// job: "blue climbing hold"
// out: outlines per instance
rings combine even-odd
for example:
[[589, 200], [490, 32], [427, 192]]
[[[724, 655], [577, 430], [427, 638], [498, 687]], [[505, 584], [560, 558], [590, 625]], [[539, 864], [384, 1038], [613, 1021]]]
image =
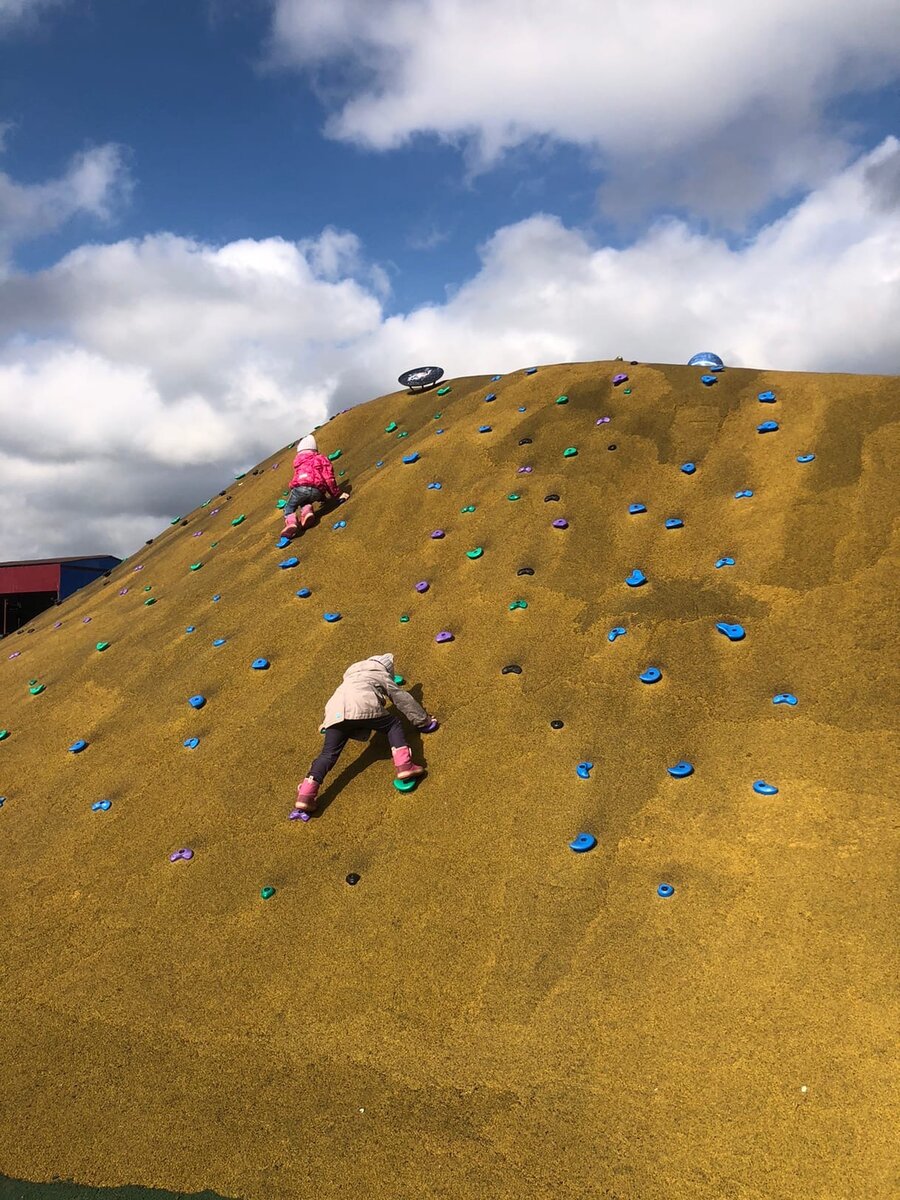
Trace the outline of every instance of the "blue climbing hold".
[[518, 407], [517, 411], [521, 413], [526, 411], [526, 406], [522, 406]]
[[798, 700], [795, 695], [788, 693], [779, 693], [774, 696], [772, 701], [774, 705], [779, 705], [786, 704], [791, 706], [795, 706], [798, 704]]
[[537, 372], [538, 367], [532, 367], [524, 370], [524, 374], [528, 375], [532, 375]]
[[814, 460], [816, 456], [812, 453], [797, 455], [796, 461], [801, 464], [809, 463]]
[[111, 801], [107, 799], [96, 801], [91, 805], [92, 811], [108, 811], [111, 806]]
[[749, 498], [754, 495], [753, 491], [749, 489], [743, 489], [736, 492], [734, 496], [735, 499], [745, 498]]
[[200, 694], [198, 694], [189, 698], [188, 702], [193, 708], [198, 710], [203, 708], [206, 704], [206, 700], [204, 696]]
[[657, 895], [663, 898], [668, 898], [673, 895], [675, 890], [673, 886], [665, 883], [660, 883], [657, 888]]
[[758, 780], [753, 783], [753, 791], [758, 794], [768, 796], [772, 796], [778, 794], [779, 789], [775, 786], [769, 784], [762, 780]]
[[427, 484], [427, 490], [441, 490], [442, 484], [436, 481], [432, 481]]
[[224, 638], [213, 639], [212, 646], [216, 647], [220, 646], [226, 643], [226, 639]]
[[406, 465], [414, 463], [419, 460], [420, 455], [416, 452], [411, 453], [411, 454], [403, 456], [402, 461]]
[[745, 636], [745, 629], [739, 624], [732, 624], [719, 621], [716, 625], [716, 629], [731, 641], [736, 641], [743, 640]]
[[645, 684], [652, 684], [659, 681], [662, 677], [662, 671], [655, 667], [649, 667], [642, 672], [639, 676], [640, 681]]
[[625, 582], [630, 587], [638, 587], [643, 585], [646, 581], [646, 576], [638, 569], [634, 569], [626, 579]]
[[332, 527], [334, 531], [335, 530], [341, 529], [345, 528], [347, 524], [346, 520], [342, 519], [334, 523]]
[[295, 555], [282, 561], [278, 565], [280, 569], [289, 569], [294, 567], [299, 564], [299, 560]]
[[88, 745], [87, 741], [79, 738], [68, 747], [68, 752], [75, 754], [82, 752]]
[[701, 377], [701, 382], [706, 386], [711, 386], [717, 382], [717, 376], [710, 374], [706, 374]]
[[583, 853], [591, 850], [596, 846], [597, 842], [596, 838], [592, 835], [588, 833], [581, 833], [574, 838], [569, 844], [569, 848], [576, 853]]
[[578, 764], [576, 768], [576, 772], [579, 778], [586, 779], [590, 779], [590, 772], [593, 768], [594, 763], [585, 761]]
[[623, 636], [627, 633], [626, 627], [615, 627], [610, 630], [607, 636], [609, 642], [614, 642], [618, 637]]
[[757, 427], [757, 432], [761, 434], [777, 431], [779, 427], [778, 423], [772, 420], [760, 423]]
[[266, 670], [269, 668], [270, 664], [268, 660], [264, 658], [258, 658], [252, 661], [251, 667], [255, 670]]
[[277, 540], [276, 544], [276, 548], [283, 549], [290, 545], [290, 539], [284, 535]]
[[721, 557], [715, 563], [715, 568], [721, 568], [727, 566], [731, 566], [735, 565], [735, 559], [732, 557]]
[[686, 462], [680, 466], [681, 472], [690, 475], [694, 474], [696, 471], [696, 464], [692, 462]]
[[682, 778], [692, 775], [694, 770], [693, 765], [685, 760], [681, 760], [671, 767], [667, 767], [667, 771], [670, 776], [677, 778]]
[[498, 374], [491, 377], [491, 382], [495, 382], [499, 381], [502, 377], [503, 376]]
[[776, 401], [776, 396], [774, 392], [769, 390], [758, 393], [758, 399], [760, 403], [772, 403]]
[[220, 594], [216, 594], [212, 596], [212, 600], [213, 602], [217, 602], [221, 599], [221, 595]]
[[376, 468], [382, 468], [384, 464], [384, 460], [380, 460], [375, 463]]
[[646, 505], [642, 503], [629, 504], [628, 511], [630, 515], [633, 515], [644, 513], [647, 511]]
[[684, 524], [683, 520], [679, 518], [670, 518], [665, 520], [665, 528], [670, 529], [681, 528]]
[[307, 598], [312, 594], [310, 589], [305, 587], [298, 590], [295, 595], [301, 598]]
[[481, 425], [478, 430], [479, 433], [487, 433], [492, 431], [492, 427], [488, 425]]
[[338, 612], [325, 612], [323, 615], [324, 620], [329, 623], [333, 623], [339, 621], [342, 615]]
[[496, 398], [496, 393], [488, 393], [485, 397], [485, 402], [493, 402]]
[[184, 748], [193, 749], [197, 748], [199, 745], [199, 738], [195, 737], [188, 737], [183, 743]]
[[439, 428], [435, 430], [435, 434], [438, 435], [442, 434], [446, 431], [442, 428]]
[[186, 627], [185, 633], [192, 633], [196, 630], [194, 626], [189, 626], [190, 627]]

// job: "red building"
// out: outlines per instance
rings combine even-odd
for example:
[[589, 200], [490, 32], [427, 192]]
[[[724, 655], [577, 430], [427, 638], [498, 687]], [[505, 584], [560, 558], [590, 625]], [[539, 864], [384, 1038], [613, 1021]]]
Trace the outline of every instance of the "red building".
[[122, 561], [114, 556], [96, 556], [0, 563], [0, 637], [13, 632], [59, 601], [63, 600], [84, 585], [105, 574]]

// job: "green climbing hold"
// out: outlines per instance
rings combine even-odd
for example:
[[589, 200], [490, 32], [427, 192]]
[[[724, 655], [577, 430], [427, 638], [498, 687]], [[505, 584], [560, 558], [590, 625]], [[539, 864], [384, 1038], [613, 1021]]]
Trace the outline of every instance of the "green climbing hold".
[[512, 493], [507, 496], [508, 501], [516, 501], [520, 498], [520, 494]]
[[484, 553], [483, 548], [477, 547], [473, 549], [466, 552], [468, 558], [473, 559], [477, 559], [481, 557]]
[[96, 650], [99, 652], [105, 651], [109, 647], [110, 643], [105, 641], [101, 641], [96, 644]]
[[396, 435], [398, 439], [405, 438], [409, 436], [409, 431], [402, 431]]
[[415, 778], [403, 780], [397, 779], [393, 780], [393, 785], [399, 792], [406, 792], [414, 790], [417, 782]]
[[241, 474], [236, 474], [234, 477], [236, 481], [243, 479], [245, 477], [246, 473], [239, 473]]
[[175, 525], [179, 524], [182, 518], [180, 517], [176, 517], [170, 521], [170, 525]]
[[395, 674], [393, 678], [394, 683], [398, 686], [402, 686], [405, 682], [405, 678], [401, 675]]
[[238, 526], [246, 519], [245, 514], [240, 514], [231, 521], [231, 526]]
[[410, 619], [409, 614], [404, 614], [399, 617], [400, 623], [409, 623]]
[[473, 505], [468, 505], [461, 508], [460, 513], [470, 513], [476, 511], [476, 507]]
[[392, 421], [385, 427], [384, 432], [386, 433], [390, 433], [395, 431], [398, 427], [396, 421]]
[[218, 545], [218, 541], [213, 541], [215, 542], [210, 543], [210, 548], [214, 548]]
[[436, 420], [441, 419], [442, 415], [442, 412], [438, 412], [433, 415], [433, 419]]
[[29, 691], [31, 695], [38, 695], [42, 693], [45, 689], [45, 685], [41, 684], [37, 684], [37, 685], [30, 687]]
[[565, 449], [563, 453], [563, 457], [571, 457], [576, 456], [578, 452], [576, 447], [570, 447]]
[[196, 571], [202, 568], [203, 563], [199, 561], [190, 565], [190, 571]]
[[327, 455], [328, 460], [332, 462], [337, 460], [342, 454], [342, 449], [338, 449]]
[[6, 740], [10, 735], [10, 731], [6, 729], [0, 729], [0, 741]]
[[152, 590], [152, 585], [148, 585], [143, 588], [143, 591], [147, 592]]
[[512, 611], [519, 609], [527, 609], [528, 605], [524, 600], [519, 599], [510, 603], [509, 610]]
[[276, 507], [283, 510], [287, 503], [286, 499], [282, 498], [277, 501]]
[[260, 895], [263, 900], [267, 900], [273, 897], [276, 893], [276, 889], [270, 886], [266, 886], [261, 889]]
[[341, 469], [338, 473], [338, 478], [342, 478], [346, 475], [346, 471]]
[[438, 389], [436, 394], [440, 396], [448, 394], [451, 390], [450, 386], [445, 386]]
[[625, 388], [623, 392], [624, 395], [630, 395], [633, 389], [629, 388]]
[[145, 606], [149, 606], [156, 603], [156, 599], [151, 597], [145, 600], [144, 603]]
[[558, 397], [555, 402], [558, 405], [563, 405], [568, 403], [569, 399], [568, 395], [563, 394]]

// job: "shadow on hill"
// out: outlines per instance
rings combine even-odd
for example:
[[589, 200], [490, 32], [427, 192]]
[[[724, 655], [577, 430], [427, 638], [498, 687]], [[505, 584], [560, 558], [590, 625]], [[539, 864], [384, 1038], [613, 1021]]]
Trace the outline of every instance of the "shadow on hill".
[[118, 1188], [97, 1188], [78, 1185], [63, 1181], [48, 1183], [32, 1183], [15, 1180], [0, 1176], [0, 1200], [227, 1200], [214, 1192], [192, 1193], [175, 1193], [167, 1191], [130, 1186]]

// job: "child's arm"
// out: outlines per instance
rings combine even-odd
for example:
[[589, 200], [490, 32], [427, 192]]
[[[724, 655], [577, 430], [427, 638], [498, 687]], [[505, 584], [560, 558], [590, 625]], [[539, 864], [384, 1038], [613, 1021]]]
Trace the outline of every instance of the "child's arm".
[[399, 687], [391, 680], [386, 689], [389, 696], [396, 707], [418, 728], [424, 727], [430, 720], [429, 715], [408, 692]]
[[338, 498], [340, 494], [340, 490], [337, 485], [332, 464], [327, 456], [321, 455], [321, 466], [322, 474], [330, 493], [333, 498]]

